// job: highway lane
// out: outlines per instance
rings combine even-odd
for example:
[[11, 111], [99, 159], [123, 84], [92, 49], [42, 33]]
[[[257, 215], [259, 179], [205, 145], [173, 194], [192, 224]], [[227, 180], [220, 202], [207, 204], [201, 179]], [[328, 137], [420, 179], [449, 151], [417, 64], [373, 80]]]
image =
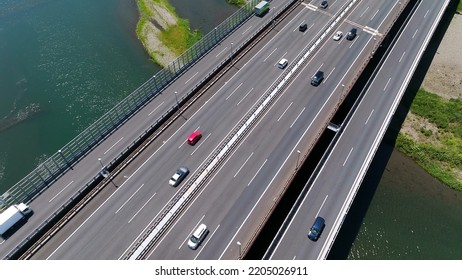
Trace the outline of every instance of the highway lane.
[[[189, 212], [200, 216], [207, 213], [214, 213], [213, 217], [207, 217], [213, 226], [215, 220], [221, 221], [219, 235], [209, 242], [213, 252], [221, 246], [234, 243], [230, 241], [223, 244], [223, 240], [233, 239], [234, 231], [237, 225], [243, 224], [243, 220], [246, 216], [240, 216], [239, 213], [259, 212], [254, 219], [249, 218], [248, 221], [258, 221], [265, 213], [272, 204], [272, 197], [278, 196], [279, 186], [283, 186], [291, 170], [295, 168], [297, 158], [296, 147], [305, 152], [315, 135], [320, 125], [313, 125], [311, 130], [305, 127], [311, 123], [304, 120], [316, 119], [317, 109], [312, 110], [308, 109], [312, 103], [319, 104], [320, 102], [309, 102], [314, 100], [306, 97], [310, 96], [319, 97], [325, 101], [329, 91], [307, 91], [307, 79], [301, 79], [306, 81], [301, 91], [289, 88], [277, 102], [282, 104], [275, 104], [274, 112], [269, 112], [234, 154], [212, 181], [209, 185], [211, 192], [224, 192], [220, 195], [204, 193], [203, 198], [193, 205], [207, 205], [210, 197], [217, 197], [222, 199], [204, 213], [193, 208]], [[164, 257], [170, 246], [176, 243], [169, 239], [158, 246], [167, 249], [156, 252], [156, 256]], [[257, 223], [250, 222], [250, 228], [237, 240], [245, 244]], [[274, 171], [282, 162], [289, 166], [281, 166], [282, 170], [275, 178]], [[231, 246], [228, 258], [235, 258], [236, 246]], [[177, 234], [187, 225], [179, 224], [178, 230], [172, 229], [173, 235]], [[195, 220], [199, 217], [191, 217], [187, 215], [184, 224]], [[258, 208], [253, 209], [263, 192], [265, 196], [259, 201], [264, 205], [258, 205]], [[226, 181], [226, 189], [221, 190], [216, 187]], [[204, 257], [214, 259], [221, 256], [206, 254]], [[225, 211], [230, 212], [223, 217], [215, 214]], [[280, 112], [285, 108], [290, 107], [290, 111]], [[300, 141], [301, 136], [305, 136], [306, 141]], [[298, 142], [303, 143], [299, 146], [293, 144]], [[177, 256], [166, 255], [170, 258], [176, 258]], [[232, 161], [237, 162], [242, 164], [233, 164]], [[308, 70], [306, 70], [302, 74], [307, 74]], [[222, 209], [227, 205], [226, 210]], [[236, 195], [242, 192], [240, 196]]]
[[[251, 17], [243, 26], [214, 48], [210, 53], [176, 81], [167, 89], [142, 109], [102, 143], [92, 149], [87, 156], [77, 163], [30, 204], [35, 213], [25, 225], [20, 228], [17, 232], [7, 240], [0, 242], [0, 251], [3, 257], [15, 246], [63, 204], [94, 176], [101, 170], [101, 164], [106, 165], [135, 139], [169, 108], [176, 105], [176, 96], [180, 100], [190, 87], [202, 79], [208, 72], [212, 70], [225, 55], [229, 53], [229, 45], [234, 44], [235, 48], [246, 40], [249, 34], [261, 27], [266, 18]], [[281, 8], [282, 0], [274, 0], [271, 4], [273, 13]], [[238, 32], [246, 29], [246, 33]], [[97, 159], [101, 157], [101, 163]]]
[[[192, 173], [198, 165], [209, 154], [196, 152], [184, 142], [188, 134], [199, 127], [205, 136], [196, 146], [201, 149], [205, 146], [209, 149], [216, 146], [219, 142], [228, 132], [262, 93], [253, 90], [252, 86], [245, 83], [247, 81], [258, 81], [263, 85], [268, 86], [282, 71], [273, 65], [277, 62], [275, 51], [271, 60], [266, 56], [274, 39], [266, 43], [268, 50], [260, 49], [253, 57], [261, 63], [238, 63], [236, 67], [254, 75], [245, 75], [238, 80], [239, 76], [234, 79], [226, 80], [225, 87], [214, 86], [210, 91], [214, 97], [207, 100], [205, 108], [196, 111], [197, 115], [190, 115], [185, 113], [184, 117], [186, 121], [183, 127], [169, 135], [170, 140], [165, 139], [159, 152], [150, 152], [153, 156], [145, 166], [137, 172], [141, 177], [134, 176], [130, 177], [130, 181], [120, 186], [109, 202], [103, 204], [104, 209], [100, 209], [74, 233], [68, 232], [73, 235], [56, 252], [51, 248], [44, 250], [53, 258], [114, 258], [115, 254], [110, 247], [100, 250], [96, 249], [97, 244], [105, 245], [108, 241], [120, 244], [124, 243], [120, 239], [133, 240], [134, 236], [150, 222], [155, 214], [159, 212], [176, 190], [167, 186], [167, 180], [177, 167], [183, 164], [191, 168]], [[134, 215], [133, 210], [131, 214], [124, 214], [118, 210], [124, 202], [124, 209], [136, 209], [136, 218], [132, 219]], [[303, 46], [307, 44], [308, 37], [299, 37], [299, 45]], [[239, 109], [241, 113], [234, 117], [231, 112], [236, 111], [236, 107], [244, 107]], [[132, 231], [131, 235], [126, 233], [121, 234], [118, 229], [122, 226], [123, 230]], [[289, 42], [298, 42], [282, 37], [278, 40]], [[298, 27], [298, 22], [291, 21], [291, 28]], [[268, 70], [261, 71], [268, 68], [277, 75], [268, 75]], [[93, 248], [97, 255], [92, 255], [87, 248]], [[72, 241], [84, 244], [84, 246], [72, 245]], [[294, 36], [290, 33], [279, 32], [285, 36]], [[185, 150], [194, 155], [185, 157]], [[123, 228], [128, 219], [131, 226]], [[138, 210], [144, 203], [148, 203], [144, 209]], [[117, 232], [117, 236], [108, 238], [113, 232]], [[131, 176], [126, 171], [124, 176]], [[229, 103], [237, 105], [230, 107]], [[99, 233], [97, 237], [92, 233]], [[125, 219], [119, 216], [126, 215]], [[267, 72], [262, 77], [262, 72]], [[231, 73], [233, 76], [238, 73]], [[151, 171], [155, 169], [155, 174]]]
[[[265, 166], [265, 168], [268, 164], [266, 163], [271, 161], [269, 160], [265, 160], [263, 159], [258, 163], [254, 165], [247, 163], [250, 159], [250, 158], [254, 159], [253, 154], [258, 155], [259, 153], [260, 157], [262, 153], [253, 152], [247, 157], [243, 157], [245, 156], [238, 157], [238, 160], [240, 160], [244, 161], [245, 165], [250, 167], [250, 165], [252, 169], [256, 169], [258, 168], [259, 169], [253, 172], [259, 173], [261, 169]], [[242, 165], [241, 165], [238, 170], [234, 173], [234, 170], [232, 170], [226, 169], [225, 174], [215, 176], [220, 177], [220, 181], [222, 181], [229, 182], [230, 180], [225, 178], [224, 180], [222, 177], [235, 173], [234, 177], [240, 172], [249, 172], [254, 175], [247, 167], [242, 170], [244, 166]], [[271, 145], [264, 143], [259, 142], [260, 140], [257, 141], [249, 141], [251, 145], [251, 143], [258, 143], [259, 147], [260, 145], [265, 149], [271, 150], [272, 149]], [[237, 187], [241, 185], [245, 185], [245, 182], [241, 182], [243, 183], [238, 183], [237, 186], [229, 186], [228, 184], [227, 188], [229, 188], [235, 191], [235, 192], [239, 192], [238, 191]], [[245, 179], [243, 179], [248, 181], [247, 185], [251, 185], [250, 184], [254, 179], [257, 180], [256, 174], [254, 177]], [[274, 139], [273, 135], [272, 137], [267, 137], [268, 141], [275, 143], [277, 143], [279, 139]], [[166, 256], [165, 252], [166, 253], [169, 249], [168, 248], [164, 251], [159, 251], [161, 252], [155, 255], [160, 256]], [[268, 127], [269, 130], [275, 130], [271, 132], [278, 132], [277, 128], [272, 127]], [[290, 170], [286, 170], [286, 172], [280, 172], [286, 174], [287, 174], [291, 171]], [[266, 128], [261, 128], [261, 126], [260, 125], [259, 130], [266, 130]], [[230, 196], [226, 195], [222, 195], [222, 197], [228, 198]], [[173, 243], [169, 240], [168, 242], [164, 243], [165, 244], [169, 244]], [[244, 146], [244, 149], [248, 149], [247, 148], [249, 144], [248, 144]], [[216, 211], [212, 210], [209, 211], [212, 213], [216, 213]], [[284, 131], [281, 131], [280, 135], [284, 135]], [[237, 209], [244, 209], [241, 207], [234, 207]], [[209, 258], [216, 258], [216, 256], [212, 257], [206, 257]], [[166, 258], [175, 258], [171, 256], [169, 257]], [[199, 206], [203, 204], [199, 202]], [[221, 209], [221, 207], [222, 203], [219, 203]], [[186, 218], [186, 220], [190, 220], [190, 218]], [[279, 106], [280, 109], [284, 106]], [[269, 172], [274, 172], [274, 167], [273, 170]], [[211, 203], [209, 202], [204, 202], [204, 204], [207, 203]], [[293, 101], [289, 106], [294, 103]], [[220, 241], [223, 238], [219, 238]], [[306, 87], [306, 84], [303, 85]], [[208, 195], [204, 196], [208, 197]], [[247, 211], [243, 211], [244, 213]], [[253, 205], [252, 203], [249, 204]], [[233, 166], [236, 167], [236, 165]], [[261, 137], [261, 132], [260, 135]], [[246, 159], [245, 161], [243, 160]], [[216, 183], [219, 184], [221, 183]], [[234, 224], [236, 223], [231, 223]], [[306, 83], [306, 79], [305, 82]]]
[[367, 27], [366, 31], [375, 31], [380, 29], [381, 33], [386, 31], [380, 27], [383, 25], [383, 21], [387, 18], [389, 14], [395, 12], [400, 9], [402, 5], [406, 3], [405, 1], [389, 1], [385, 6], [381, 3], [376, 1], [369, 1], [365, 3], [356, 7], [357, 11], [355, 14], [349, 17], [349, 21], [358, 25], [358, 27], [364, 28]]
[[[77, 250], [81, 251], [79, 252], [72, 252], [72, 250], [68, 249], [64, 246], [58, 249], [70, 254], [74, 253], [77, 259], [78, 258], [86, 258], [89, 256], [87, 255], [83, 256], [79, 253], [84, 251], [86, 252], [81, 254], [86, 254], [87, 252], [92, 250], [86, 249], [91, 247], [93, 251], [98, 253], [102, 253], [102, 252], [111, 254], [113, 259], [112, 251], [111, 253], [108, 248], [104, 247], [106, 249], [105, 250], [94, 248], [96, 247], [92, 245], [99, 244], [103, 244], [105, 243], [101, 241], [113, 240], [119, 238], [126, 237], [129, 235], [125, 234], [119, 234], [121, 233], [115, 230], [116, 229], [122, 227], [119, 225], [113, 227], [115, 228], [108, 227], [107, 224], [102, 223], [98, 223], [98, 225], [93, 226], [89, 226], [89, 230], [87, 231], [83, 228], [78, 230], [81, 232], [87, 232], [89, 233], [85, 236], [89, 236], [86, 240], [85, 238], [71, 237], [73, 238], [86, 245], [79, 249], [80, 245], [79, 247], [75, 246], [72, 246], [74, 251], [77, 249]], [[156, 192], [155, 198], [151, 197], [155, 194], [147, 194], [147, 193], [142, 195], [142, 197], [147, 198], [145, 199], [149, 198], [149, 201], [154, 201], [153, 199], [156, 199], [162, 197], [162, 196], [157, 193]], [[101, 231], [104, 229], [109, 229], [107, 230], [108, 234], [111, 233], [117, 232], [117, 237], [111, 238], [108, 237], [112, 235], [102, 234], [101, 235]], [[146, 213], [156, 213], [156, 211], [151, 211], [146, 210], [143, 208], [142, 212], [138, 212], [138, 217], [144, 216], [143, 212], [144, 213], [149, 212]], [[140, 186], [139, 190], [141, 191], [145, 190], [144, 185], [152, 185], [148, 183], [138, 184], [133, 184], [132, 182], [133, 185]], [[99, 232], [101, 240], [100, 239], [91, 237], [92, 236], [91, 232]], [[110, 219], [106, 217], [104, 217], [100, 218], [100, 219], [95, 216], [96, 217], [91, 217], [97, 221], [101, 220], [105, 221]], [[165, 181], [169, 178], [164, 175], [169, 173], [167, 172], [169, 171], [163, 172], [159, 172], [163, 177]], [[165, 167], [165, 164], [160, 164], [161, 166], [152, 169], [155, 170], [162, 170], [163, 167]], [[241, 97], [247, 97], [251, 94], [243, 90], [241, 91], [244, 92], [244, 96]], [[141, 203], [134, 199], [131, 201], [137, 201], [136, 203], [134, 202], [135, 205], [144, 205], [144, 203]], [[98, 212], [107, 213], [111, 213], [112, 208], [110, 211], [99, 210]], [[176, 169], [175, 168], [175, 167], [170, 167], [166, 169], [172, 170]], [[104, 224], [104, 226], [102, 230], [99, 225], [100, 224]], [[99, 257], [90, 256], [90, 258], [97, 258], [101, 257], [101, 255], [99, 255]], [[168, 154], [168, 158], [172, 158], [172, 154]], [[164, 163], [163, 159], [156, 162], [160, 163], [158, 162]], [[133, 224], [134, 229], [135, 228], [141, 228], [143, 227], [138, 227]], [[68, 258], [65, 256], [59, 256], [59, 258]], [[130, 214], [130, 220], [131, 220], [133, 216], [133, 212], [131, 216]], [[124, 194], [128, 197], [128, 192]], [[241, 98], [238, 103], [241, 102], [242, 104]], [[56, 256], [54, 252], [53, 257], [55, 257]], [[152, 179], [157, 182], [160, 180], [156, 180]], [[115, 220], [119, 220], [116, 218], [112, 219]], [[101, 258], [106, 258], [106, 256], [102, 256], [103, 257]], [[184, 141], [184, 137], [183, 139], [180, 141]], [[173, 156], [174, 159], [177, 156]], [[147, 217], [152, 217], [152, 215], [151, 215]], [[125, 200], [119, 200], [122, 201], [127, 201]], [[138, 187], [135, 189], [138, 190]], [[210, 115], [208, 118], [210, 119]], [[141, 196], [141, 192], [139, 195]], [[132, 225], [130, 225], [131, 229]], [[120, 242], [116, 243], [120, 244]], [[211, 118], [214, 119], [215, 121], [215, 118]], [[130, 196], [132, 195], [131, 193]]]
[[[336, 236], [335, 228], [340, 225], [348, 211], [349, 206], [346, 200], [355, 194], [354, 188], [359, 186], [367, 167], [362, 163], [371, 161], [392, 116], [401, 98], [398, 93], [404, 91], [414, 71], [417, 64], [415, 57], [420, 56], [425, 49], [435, 27], [434, 21], [444, 10], [449, 1], [437, 1], [423, 0], [397, 42], [392, 51], [374, 80], [334, 148], [322, 170], [311, 187], [302, 205], [286, 230], [271, 259], [319, 259], [328, 252], [329, 246], [325, 243]], [[306, 235], [317, 214], [326, 218], [326, 226], [319, 242], [311, 242]]]
[[[297, 149], [305, 153], [324, 119], [316, 115], [319, 111], [319, 104], [324, 104], [328, 98], [332, 103], [341, 93], [340, 89], [346, 72], [350, 75], [346, 80], [350, 79], [353, 74], [349, 72], [349, 66], [358, 67], [360, 61], [355, 61], [357, 57], [368, 56], [372, 36], [360, 36], [353, 48], [345, 47], [346, 41], [340, 50], [339, 44], [330, 40], [313, 59], [316, 63], [310, 63], [300, 74], [298, 79], [288, 88], [254, 129], [207, 185], [205, 189], [175, 224], [169, 232], [154, 249], [149, 258], [156, 259], [198, 258], [203, 259], [234, 259], [238, 257], [237, 240], [245, 246], [262, 217], [271, 205], [274, 198], [297, 165], [298, 157]], [[203, 245], [195, 252], [186, 247], [186, 240], [198, 223], [206, 223], [210, 228], [210, 233]], [[328, 69], [333, 73], [326, 83], [317, 88], [308, 85], [310, 77], [319, 64], [329, 65]], [[310, 127], [310, 120], [318, 121], [318, 125]], [[329, 56], [328, 63], [322, 61], [329, 54], [336, 54]], [[332, 71], [336, 68], [332, 65], [338, 65], [338, 72]], [[313, 110], [306, 109], [314, 103]], [[219, 187], [226, 183], [226, 188]]]
[[[150, 197], [154, 194], [143, 194], [143, 196], [141, 197], [152, 198]], [[146, 184], [144, 183], [136, 184], [136, 183], [134, 185], [139, 186], [143, 186]], [[104, 227], [109, 229], [109, 231], [113, 232], [113, 230], [109, 227], [106, 226]], [[165, 181], [165, 172], [160, 172], [164, 177]], [[162, 197], [156, 193], [156, 197], [158, 197], [154, 199], [156, 199], [160, 197]], [[83, 242], [86, 244], [91, 244], [91, 240], [90, 242]], [[145, 189], [146, 188], [142, 187], [140, 189], [140, 191]], [[174, 171], [174, 168], [169, 167], [168, 169], [172, 170], [173, 169]], [[152, 213], [157, 213], [154, 211], [149, 211]], [[136, 205], [140, 204], [138, 202], [134, 204]], [[127, 236], [125, 235], [118, 235], [121, 236]], [[159, 162], [163, 162], [161, 159]], [[136, 199], [131, 200], [134, 201], [136, 201]], [[140, 215], [140, 217], [142, 213], [141, 211]], [[128, 196], [128, 193], [125, 195]], [[122, 200], [120, 201], [124, 201], [126, 200]], [[100, 227], [96, 227], [97, 229]], [[108, 240], [108, 238], [105, 239]], [[156, 168], [155, 170], [157, 170]], [[148, 183], [147, 185], [149, 185]], [[138, 189], [137, 187], [136, 189]], [[103, 236], [105, 236], [104, 234]], [[90, 245], [89, 247], [91, 247]]]

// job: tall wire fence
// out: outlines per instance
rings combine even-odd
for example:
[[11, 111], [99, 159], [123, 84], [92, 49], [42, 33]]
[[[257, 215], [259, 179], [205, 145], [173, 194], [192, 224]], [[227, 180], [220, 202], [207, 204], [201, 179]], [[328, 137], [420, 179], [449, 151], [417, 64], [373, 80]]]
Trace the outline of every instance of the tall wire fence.
[[[48, 187], [103, 140], [107, 137], [151, 100], [161, 93], [161, 91], [172, 83], [181, 75], [225, 38], [252, 15], [254, 6], [262, 0], [250, 0], [246, 5], [237, 11], [206, 35], [189, 49], [139, 87], [59, 150], [13, 186], [0, 197], [0, 213], [10, 205], [21, 202], [29, 202]], [[164, 117], [163, 114], [158, 121]]]

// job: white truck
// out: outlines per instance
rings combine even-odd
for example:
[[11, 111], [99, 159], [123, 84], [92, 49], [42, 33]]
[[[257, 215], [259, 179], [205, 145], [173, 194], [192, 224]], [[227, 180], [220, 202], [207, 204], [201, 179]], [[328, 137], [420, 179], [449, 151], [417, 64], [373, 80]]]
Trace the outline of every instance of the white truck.
[[262, 17], [269, 11], [270, 7], [270, 6], [269, 2], [265, 1], [260, 1], [254, 8], [254, 12], [256, 16]]
[[20, 221], [28, 217], [32, 212], [32, 211], [29, 206], [24, 203], [19, 203], [21, 204], [12, 205], [0, 214], [0, 236], [3, 236], [5, 232], [6, 232], [12, 227]]

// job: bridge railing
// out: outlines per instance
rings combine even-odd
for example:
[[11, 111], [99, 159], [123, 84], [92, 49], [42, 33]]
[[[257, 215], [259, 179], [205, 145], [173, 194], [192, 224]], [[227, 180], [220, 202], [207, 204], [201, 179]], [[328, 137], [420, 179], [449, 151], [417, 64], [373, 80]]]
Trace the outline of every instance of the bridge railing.
[[[249, 122], [249, 119], [260, 114], [259, 109], [261, 109], [262, 105], [275, 90], [285, 77], [279, 77], [273, 84], [260, 100], [232, 130], [228, 135], [217, 147], [196, 172], [192, 176], [184, 187], [171, 199], [163, 210], [156, 219], [137, 241], [123, 259], [137, 259], [141, 258], [149, 251], [151, 247], [174, 220], [174, 219], [201, 188], [203, 184], [226, 157], [230, 153], [232, 149], [239, 141], [232, 141], [233, 138], [241, 139], [245, 133], [238, 133], [238, 131], [251, 127], [256, 120]], [[261, 27], [256, 30], [241, 44], [236, 49], [238, 50], [248, 45], [253, 39], [264, 31], [269, 32], [268, 27], [278, 19], [283, 12], [290, 8], [297, 0], [290, 0], [281, 5], [278, 13], [273, 13], [265, 22]], [[286, 68], [286, 72], [293, 68], [292, 64]], [[195, 185], [198, 180], [200, 183]], [[203, 179], [199, 180], [200, 176]]]
[[[80, 160], [119, 127], [151, 100], [160, 94], [162, 90], [172, 83], [183, 73], [210, 51], [233, 31], [253, 15], [253, 7], [261, 0], [250, 0], [246, 5], [237, 11], [206, 35], [189, 49], [148, 80], [73, 139], [8, 190], [0, 198], [0, 213], [10, 205], [21, 202], [30, 202]], [[227, 61], [233, 55], [231, 51], [222, 61]], [[156, 121], [160, 123], [166, 114], [164, 114]], [[189, 92], [180, 98], [182, 100], [186, 99]], [[169, 110], [176, 110], [175, 106]], [[90, 183], [96, 179], [92, 178]]]

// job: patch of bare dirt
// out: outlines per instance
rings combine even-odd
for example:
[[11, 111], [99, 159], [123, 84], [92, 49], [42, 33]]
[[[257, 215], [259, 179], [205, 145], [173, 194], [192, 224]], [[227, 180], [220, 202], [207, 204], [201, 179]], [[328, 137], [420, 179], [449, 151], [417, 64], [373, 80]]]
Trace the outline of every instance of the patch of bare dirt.
[[462, 26], [462, 15], [458, 14], [455, 14], [441, 43], [434, 57], [431, 65], [424, 79], [422, 86], [425, 90], [439, 95], [446, 99], [455, 98], [462, 98]]
[[451, 171], [455, 174], [457, 179], [458, 179], [458, 181], [462, 182], [462, 170], [455, 168], [451, 168]]
[[[439, 146], [439, 131], [437, 127], [425, 118], [419, 116], [409, 112], [406, 118], [406, 120], [403, 124], [401, 131], [402, 132], [409, 136], [415, 141], [419, 143], [430, 143], [435, 146]], [[425, 131], [430, 132], [425, 134]]]
[[149, 10], [151, 11], [152, 15], [151, 19], [155, 21], [159, 26], [165, 30], [166, 29], [170, 26], [176, 25], [177, 24], [177, 20], [174, 15], [171, 14], [169, 10], [165, 7], [153, 1], [145, 1], [146, 4]]
[[161, 66], [165, 66], [172, 62], [176, 57], [172, 51], [163, 44], [159, 38], [161, 31], [153, 22], [147, 22], [143, 27], [142, 31], [144, 35], [145, 40], [143, 40], [143, 43], [150, 54], [150, 55], [155, 57], [156, 62], [160, 64]]
[[145, 0], [144, 3], [151, 13], [148, 23], [147, 21], [143, 26], [142, 31], [144, 39], [142, 42], [144, 46], [147, 50], [149, 54], [155, 58], [156, 62], [162, 66], [166, 66], [176, 58], [176, 57], [172, 50], [171, 50], [164, 45], [159, 38], [162, 31], [168, 29], [168, 28], [177, 24], [177, 18], [165, 7], [161, 4], [156, 2], [152, 0]]

